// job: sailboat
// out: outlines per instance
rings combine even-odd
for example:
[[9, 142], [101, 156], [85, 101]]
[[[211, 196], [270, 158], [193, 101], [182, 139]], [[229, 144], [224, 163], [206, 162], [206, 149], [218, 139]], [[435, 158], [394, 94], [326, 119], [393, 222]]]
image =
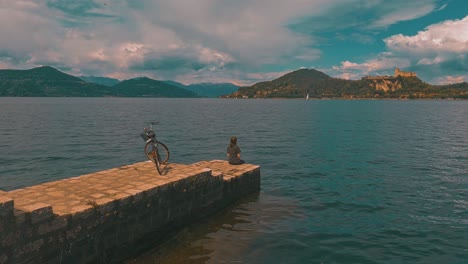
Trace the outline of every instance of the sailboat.
[[308, 100], [309, 100], [309, 94], [308, 92], [305, 99]]

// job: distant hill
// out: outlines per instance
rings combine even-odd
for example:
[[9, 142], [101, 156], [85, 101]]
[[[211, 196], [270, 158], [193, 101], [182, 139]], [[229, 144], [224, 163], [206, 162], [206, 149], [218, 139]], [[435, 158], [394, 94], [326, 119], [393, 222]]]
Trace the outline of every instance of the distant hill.
[[194, 92], [204, 97], [210, 97], [214, 98], [225, 95], [231, 94], [234, 92], [238, 91], [239, 87], [233, 84], [229, 83], [201, 83], [197, 84], [191, 84], [187, 86], [186, 85], [186, 89]]
[[230, 94], [237, 91], [239, 87], [233, 84], [229, 83], [202, 83], [186, 85], [178, 82], [167, 80], [166, 83], [186, 89], [195, 93], [203, 97], [217, 98], [218, 97]]
[[285, 86], [293, 87], [299, 90], [305, 91], [309, 89], [311, 83], [318, 82], [327, 82], [334, 81], [334, 78], [331, 77], [322, 72], [312, 69], [301, 69], [296, 71], [286, 74], [270, 82], [263, 82], [252, 85], [256, 89], [262, 89], [273, 85], [274, 89], [282, 88]]
[[[186, 85], [171, 81], [159, 81], [144, 77], [122, 81], [110, 87], [108, 86], [118, 80], [104, 77], [86, 77], [89, 81], [67, 74], [48, 66], [25, 70], [0, 70], [0, 96], [61, 97], [101, 97], [105, 96], [134, 97], [216, 97], [224, 95], [229, 98], [247, 97], [252, 98], [305, 98], [307, 93], [312, 98], [459, 98], [468, 99], [468, 86], [466, 82], [448, 85], [432, 85], [424, 82], [416, 77], [389, 76], [366, 78], [359, 80], [348, 80], [333, 78], [319, 71], [312, 69], [303, 69], [289, 73], [271, 81], [257, 83], [251, 86], [238, 88], [237, 86], [228, 83], [220, 84], [206, 83]], [[98, 84], [94, 82], [107, 83], [107, 85]]]
[[79, 76], [77, 77], [85, 81], [92, 83], [103, 85], [110, 87], [115, 85], [119, 83], [120, 81], [120, 80], [112, 78], [106, 77], [85, 76]]
[[[66, 74], [54, 68], [46, 66], [25, 70], [0, 70], [0, 96], [25, 97], [99, 97], [107, 96], [126, 97], [199, 97], [195, 93], [179, 87], [144, 77], [124, 81], [116, 84], [111, 87], [87, 81], [77, 77]], [[115, 79], [102, 77], [91, 77], [90, 81], [102, 81], [115, 82]]]
[[166, 82], [154, 80], [146, 77], [142, 77], [123, 81], [112, 87], [116, 96], [131, 97], [200, 97], [195, 93], [187, 90], [167, 83]]
[[428, 84], [416, 77], [402, 77], [402, 76], [377, 79], [346, 80], [331, 77], [319, 71], [312, 69], [302, 69], [287, 74], [271, 81], [257, 83], [251, 86], [239, 88], [239, 91], [224, 97], [264, 98], [305, 98], [307, 93], [312, 98], [468, 98], [468, 84], [465, 83], [441, 86], [436, 86]]
[[172, 85], [182, 88], [186, 89], [187, 86], [181, 83], [169, 80], [167, 80], [163, 82], [170, 84], [171, 85]]
[[56, 97], [64, 97], [107, 96], [111, 95], [111, 88], [101, 85], [87, 82], [76, 77], [61, 72], [54, 68], [48, 66], [44, 66], [28, 70], [0, 70], [0, 96], [20, 96], [41, 97], [45, 96]]
[[443, 85], [433, 86], [437, 89], [441, 89], [449, 91], [454, 92], [461, 90], [466, 90], [468, 86], [468, 83], [466, 82], [461, 82], [463, 83], [458, 83], [446, 85]]

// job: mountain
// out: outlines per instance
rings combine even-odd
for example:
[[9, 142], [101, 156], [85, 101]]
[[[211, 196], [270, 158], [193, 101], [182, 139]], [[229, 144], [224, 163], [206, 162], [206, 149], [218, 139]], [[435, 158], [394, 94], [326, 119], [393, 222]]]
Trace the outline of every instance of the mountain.
[[239, 87], [233, 84], [229, 83], [202, 83], [186, 85], [173, 81], [167, 80], [166, 83], [186, 89], [195, 93], [203, 97], [215, 98], [226, 95], [231, 94], [237, 91]]
[[106, 96], [131, 97], [198, 97], [198, 95], [185, 89], [159, 81], [153, 80], [145, 77], [128, 80], [116, 84], [111, 87], [92, 82], [108, 82], [108, 85], [118, 80], [110, 78], [100, 77], [89, 77], [87, 81], [77, 77], [66, 74], [54, 68], [46, 66], [26, 70], [0, 70], [0, 96], [43, 97], [99, 97]]
[[164, 82], [155, 80], [145, 77], [138, 78], [127, 80], [121, 82], [112, 87], [116, 96], [127, 97], [198, 97], [197, 94], [182, 88]]
[[164, 82], [169, 84], [175, 86], [186, 89], [187, 86], [181, 83], [169, 80], [168, 80], [164, 81]]
[[238, 92], [231, 95], [235, 97], [242, 96], [240, 97], [275, 98], [279, 98], [283, 97], [290, 98], [296, 98], [305, 97], [308, 92], [311, 97], [317, 97], [326, 96], [339, 93], [342, 88], [349, 81], [333, 78], [319, 71], [312, 69], [301, 69], [282, 76], [272, 81], [260, 82], [248, 87], [240, 87]]
[[40, 97], [44, 96], [61, 97], [106, 96], [111, 95], [111, 88], [97, 84], [87, 82], [78, 78], [64, 73], [54, 68], [47, 66], [42, 67], [35, 68], [28, 70], [0, 70], [0, 96], [21, 96]]
[[210, 97], [214, 98], [225, 95], [231, 94], [239, 89], [239, 87], [233, 84], [229, 83], [200, 83], [198, 84], [191, 84], [187, 86], [186, 85], [186, 89], [196, 93], [204, 97]]
[[365, 77], [360, 80], [346, 80], [337, 78], [333, 78], [319, 71], [312, 69], [302, 69], [287, 74], [271, 81], [257, 83], [251, 86], [245, 87], [240, 87], [238, 91], [224, 97], [233, 98], [305, 98], [307, 93], [312, 98], [452, 98], [468, 98], [468, 84], [465, 83], [441, 86], [435, 86], [426, 83], [414, 76], [409, 77], [397, 76], [385, 76]]
[[120, 80], [112, 78], [106, 77], [85, 76], [78, 76], [78, 78], [88, 82], [102, 85], [110, 87], [115, 85], [119, 83], [120, 81]]

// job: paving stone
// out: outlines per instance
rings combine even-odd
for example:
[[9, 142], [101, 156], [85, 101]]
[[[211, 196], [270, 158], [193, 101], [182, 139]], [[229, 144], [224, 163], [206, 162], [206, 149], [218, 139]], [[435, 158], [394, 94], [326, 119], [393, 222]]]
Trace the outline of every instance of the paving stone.
[[106, 195], [103, 193], [93, 193], [95, 194], [90, 194], [90, 196], [96, 199], [104, 197]]
[[[108, 199], [123, 200], [135, 195], [137, 200], [143, 198], [143, 193], [149, 190], [152, 192], [156, 191], [158, 186], [164, 186], [173, 182], [194, 176], [201, 177], [210, 175], [213, 177], [222, 177], [228, 181], [250, 170], [258, 168], [258, 166], [249, 164], [237, 165], [229, 165], [226, 161], [220, 160], [214, 160], [212, 161], [202, 161], [190, 165], [173, 163], [169, 163], [164, 167], [165, 175], [159, 175], [156, 171], [152, 162], [142, 162], [102, 171], [88, 174], [54, 182], [47, 183], [18, 190], [0, 193], [2, 198], [6, 193], [11, 197], [8, 201], [18, 198], [22, 201], [17, 205], [22, 206], [41, 203], [50, 205], [55, 213], [60, 215], [69, 214], [74, 214], [82, 210], [87, 210], [92, 207], [92, 204], [86, 204], [86, 201], [94, 201], [98, 199]], [[12, 204], [4, 203], [6, 207], [12, 208]], [[67, 200], [69, 203], [63, 203], [62, 200]]]
[[90, 209], [94, 208], [92, 204], [92, 203], [90, 204], [82, 204], [68, 208], [68, 210], [63, 214], [74, 214], [89, 210]]

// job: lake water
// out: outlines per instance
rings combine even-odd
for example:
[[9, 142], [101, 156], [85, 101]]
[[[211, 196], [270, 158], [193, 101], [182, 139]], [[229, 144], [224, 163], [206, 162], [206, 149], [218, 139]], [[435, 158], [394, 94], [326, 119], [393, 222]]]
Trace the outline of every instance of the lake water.
[[0, 98], [0, 190], [9, 190], [97, 171], [145, 160], [140, 132], [146, 121], [161, 121], [156, 128], [159, 139], [170, 147], [172, 162], [186, 163], [225, 158], [225, 149], [231, 136], [236, 135], [245, 161], [261, 166], [262, 190], [220, 213], [184, 229], [154, 249], [127, 263], [465, 263], [468, 258], [468, 101], [324, 100], [245, 100], [199, 99], [113, 98]]

